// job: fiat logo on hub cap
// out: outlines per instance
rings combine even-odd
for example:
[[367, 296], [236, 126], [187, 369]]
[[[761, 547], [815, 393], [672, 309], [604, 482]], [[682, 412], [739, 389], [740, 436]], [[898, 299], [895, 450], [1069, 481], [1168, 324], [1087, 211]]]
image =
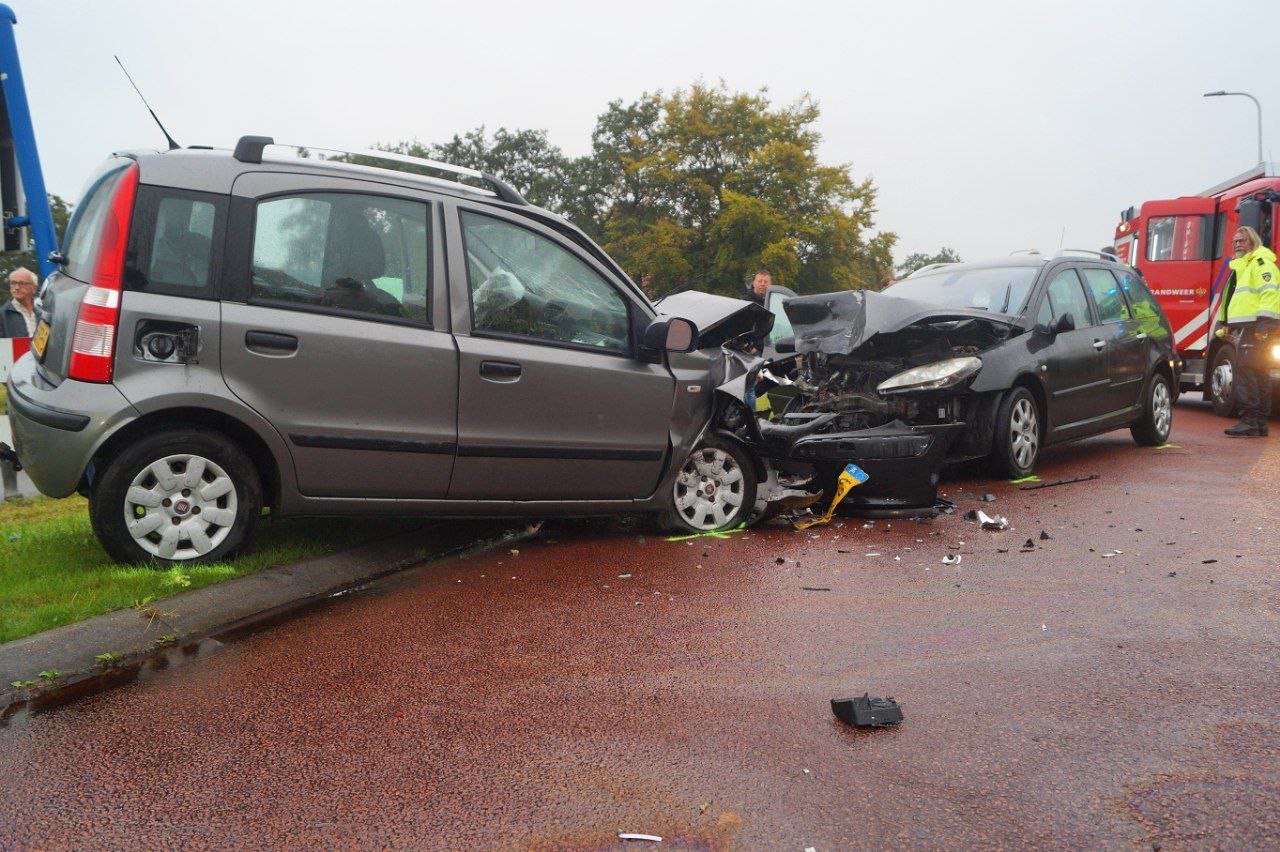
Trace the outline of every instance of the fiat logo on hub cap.
[[179, 500], [175, 502], [174, 507], [175, 512], [179, 514], [186, 514], [190, 508], [189, 502], [185, 500]]

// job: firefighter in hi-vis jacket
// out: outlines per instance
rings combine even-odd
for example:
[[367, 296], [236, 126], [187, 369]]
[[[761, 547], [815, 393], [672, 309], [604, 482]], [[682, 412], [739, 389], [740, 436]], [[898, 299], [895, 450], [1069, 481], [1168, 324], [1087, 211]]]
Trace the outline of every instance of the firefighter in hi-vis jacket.
[[1230, 263], [1232, 277], [1219, 317], [1218, 338], [1231, 334], [1236, 337], [1235, 387], [1242, 416], [1242, 422], [1224, 431], [1230, 437], [1263, 437], [1267, 435], [1272, 394], [1271, 387], [1272, 344], [1280, 342], [1280, 274], [1274, 252], [1263, 246], [1259, 235], [1252, 227], [1240, 227], [1232, 240], [1234, 258]]

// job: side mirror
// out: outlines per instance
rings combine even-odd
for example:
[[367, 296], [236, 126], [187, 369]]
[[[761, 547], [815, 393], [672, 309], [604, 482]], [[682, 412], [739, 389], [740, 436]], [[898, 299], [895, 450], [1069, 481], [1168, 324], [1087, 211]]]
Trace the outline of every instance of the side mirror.
[[1076, 330], [1076, 324], [1073, 315], [1068, 312], [1059, 317], [1057, 321], [1051, 326], [1051, 330], [1054, 335]]
[[649, 324], [644, 332], [638, 352], [639, 359], [647, 363], [662, 363], [664, 352], [689, 352], [697, 348], [697, 330], [693, 323], [686, 319], [678, 317], [660, 317]]
[[775, 350], [780, 354], [784, 354], [796, 353], [795, 340], [794, 336], [786, 336], [775, 341], [774, 346]]

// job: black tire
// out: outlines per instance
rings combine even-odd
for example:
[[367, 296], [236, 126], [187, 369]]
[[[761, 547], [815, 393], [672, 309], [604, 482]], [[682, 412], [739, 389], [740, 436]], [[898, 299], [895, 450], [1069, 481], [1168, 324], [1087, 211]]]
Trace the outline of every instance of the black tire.
[[1028, 476], [1032, 473], [1042, 445], [1045, 431], [1043, 422], [1045, 414], [1040, 409], [1033, 395], [1026, 387], [1017, 386], [1007, 393], [998, 408], [993, 445], [989, 460], [989, 466], [994, 476], [1003, 478], [1016, 479]]
[[[127, 563], [150, 563], [158, 567], [214, 562], [232, 558], [247, 541], [262, 510], [261, 480], [249, 457], [225, 435], [205, 428], [175, 428], [144, 436], [111, 459], [99, 475], [90, 494], [89, 509], [91, 523], [98, 540], [113, 559]], [[160, 523], [149, 533], [137, 538], [130, 532], [130, 516], [145, 524]], [[166, 540], [177, 538], [171, 557], [165, 556]], [[157, 477], [155, 470], [167, 471], [168, 485]], [[138, 476], [141, 495], [129, 493]], [[176, 530], [170, 537], [164, 533], [170, 526]], [[192, 464], [174, 458], [188, 457]], [[195, 477], [194, 484], [183, 477]]]
[[1145, 446], [1159, 446], [1165, 444], [1168, 440], [1172, 425], [1174, 396], [1168, 379], [1158, 371], [1152, 375], [1147, 384], [1144, 392], [1142, 412], [1138, 421], [1129, 428], [1136, 443]]
[[[757, 488], [757, 475], [754, 463], [745, 450], [735, 442], [712, 436], [704, 438], [682, 463], [665, 501], [667, 507], [659, 514], [659, 523], [665, 528], [690, 533], [701, 533], [732, 529], [748, 521], [753, 511]], [[700, 504], [682, 505], [688, 496], [708, 487], [712, 487], [711, 500], [702, 499]], [[724, 462], [725, 481], [717, 481], [713, 472], [717, 461]], [[708, 507], [722, 507], [724, 517], [721, 522]], [[732, 478], [735, 469], [741, 477]]]
[[[1221, 417], [1232, 417], [1236, 415], [1238, 408], [1234, 377], [1235, 350], [1233, 346], [1225, 345], [1218, 348], [1213, 358], [1209, 372], [1205, 377], [1205, 396], [1211, 402], [1215, 414]], [[1219, 370], [1225, 368], [1230, 379], [1224, 383], [1219, 375]]]

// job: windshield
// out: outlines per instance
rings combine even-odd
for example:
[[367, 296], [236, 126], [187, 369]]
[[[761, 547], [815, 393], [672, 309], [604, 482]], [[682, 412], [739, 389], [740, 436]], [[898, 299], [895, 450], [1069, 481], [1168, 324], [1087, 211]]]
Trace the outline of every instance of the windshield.
[[885, 294], [954, 308], [977, 309], [1006, 314], [1015, 314], [1023, 307], [1040, 267], [1022, 266], [979, 268], [970, 267], [944, 268], [922, 275], [906, 278], [886, 289]]

